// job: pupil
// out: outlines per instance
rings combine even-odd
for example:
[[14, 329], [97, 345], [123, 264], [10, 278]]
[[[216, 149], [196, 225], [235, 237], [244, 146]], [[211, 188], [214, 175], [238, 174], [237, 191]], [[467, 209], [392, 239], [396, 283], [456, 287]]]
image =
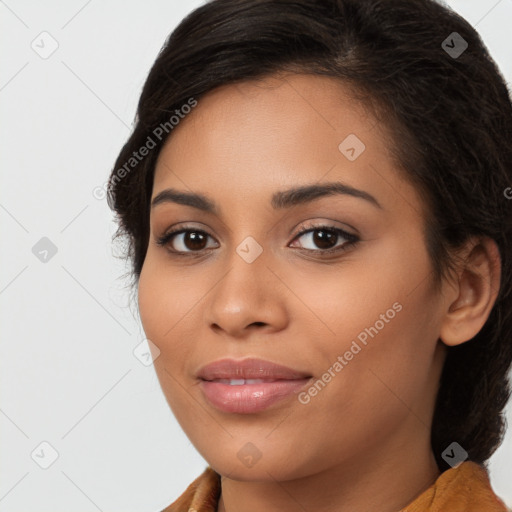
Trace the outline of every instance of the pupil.
[[326, 249], [332, 248], [335, 245], [337, 234], [332, 232], [329, 232], [325, 230], [316, 230], [313, 235], [314, 242], [319, 248]]
[[184, 242], [187, 248], [192, 250], [193, 249], [197, 249], [199, 250], [203, 248], [202, 245], [203, 242], [205, 237], [202, 233], [194, 232], [188, 232], [186, 233], [185, 234], [185, 238]]

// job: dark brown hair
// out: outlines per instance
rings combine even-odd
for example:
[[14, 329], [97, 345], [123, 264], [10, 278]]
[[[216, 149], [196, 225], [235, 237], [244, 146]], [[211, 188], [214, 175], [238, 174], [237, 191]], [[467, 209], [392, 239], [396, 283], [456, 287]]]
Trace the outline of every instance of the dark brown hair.
[[[502, 413], [510, 394], [507, 373], [512, 361], [512, 203], [505, 192], [512, 184], [512, 105], [505, 81], [476, 31], [461, 17], [433, 0], [212, 0], [189, 14], [167, 39], [150, 72], [139, 100], [134, 130], [118, 156], [109, 181], [108, 204], [117, 214], [119, 226], [116, 236], [126, 242], [124, 256], [130, 260], [133, 285], [137, 285], [149, 242], [149, 209], [155, 164], [160, 149], [172, 132], [169, 120], [174, 113], [220, 85], [261, 78], [283, 70], [335, 77], [352, 89], [366, 104], [372, 107], [392, 134], [391, 150], [401, 171], [423, 196], [428, 213], [425, 219], [425, 238], [436, 284], [448, 275], [454, 264], [452, 252], [472, 236], [487, 236], [497, 241], [502, 261], [502, 277], [498, 298], [484, 327], [472, 340], [455, 347], [448, 347], [434, 414], [431, 439], [434, 454], [441, 471], [448, 467], [440, 454], [455, 440], [469, 453], [469, 459], [484, 464], [503, 439], [505, 421]], [[126, 165], [140, 147], [149, 146], [149, 136], [154, 146], [142, 160]]]

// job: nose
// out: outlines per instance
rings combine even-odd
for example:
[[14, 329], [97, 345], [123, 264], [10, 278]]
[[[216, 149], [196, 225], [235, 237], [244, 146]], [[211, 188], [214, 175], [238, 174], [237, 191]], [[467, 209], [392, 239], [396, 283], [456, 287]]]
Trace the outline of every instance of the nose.
[[267, 264], [269, 260], [264, 256], [265, 251], [255, 260], [249, 263], [233, 251], [233, 255], [227, 259], [225, 269], [221, 277], [208, 295], [204, 316], [205, 320], [210, 328], [220, 334], [236, 338], [245, 338], [255, 331], [268, 333], [278, 331], [286, 327], [288, 319], [286, 302], [287, 298], [286, 288], [277, 276]]

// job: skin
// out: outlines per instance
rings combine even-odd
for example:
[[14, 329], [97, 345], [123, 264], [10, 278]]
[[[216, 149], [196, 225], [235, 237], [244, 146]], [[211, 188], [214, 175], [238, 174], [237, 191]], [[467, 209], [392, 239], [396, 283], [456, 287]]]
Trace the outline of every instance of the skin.
[[[431, 419], [446, 347], [471, 339], [484, 324], [495, 301], [499, 282], [499, 256], [493, 240], [475, 239], [461, 250], [465, 265], [436, 291], [423, 236], [425, 209], [414, 187], [404, 180], [389, 154], [385, 128], [351, 97], [348, 90], [334, 78], [292, 74], [220, 87], [201, 98], [196, 108], [177, 126], [161, 151], [155, 171], [152, 199], [166, 188], [203, 194], [218, 205], [218, 215], [169, 201], [151, 208], [149, 247], [139, 280], [139, 311], [146, 335], [161, 351], [154, 364], [164, 394], [181, 427], [204, 458], [223, 477], [219, 512], [296, 511], [400, 510], [426, 489], [440, 475], [430, 447]], [[257, 414], [226, 414], [208, 404], [194, 375], [201, 366], [222, 358], [259, 357], [309, 373], [317, 380], [348, 350], [363, 329], [372, 327], [397, 302], [403, 307], [322, 390], [305, 405], [292, 396]], [[332, 194], [286, 209], [272, 209], [270, 199], [273, 193], [298, 186], [339, 181], [371, 194], [382, 208], [355, 196]], [[301, 229], [326, 224], [356, 234], [361, 240], [345, 250], [322, 257], [311, 233], [297, 236]], [[163, 248], [155, 240], [181, 223], [209, 234], [198, 247], [179, 234]], [[356, 134], [367, 148], [352, 162], [337, 147], [349, 134]], [[235, 249], [250, 235], [264, 250], [251, 264], [241, 258]], [[243, 464], [237, 455], [250, 441], [262, 456], [251, 468]], [[341, 248], [347, 241], [340, 235], [331, 244]], [[189, 256], [172, 255], [171, 249], [188, 251]]]

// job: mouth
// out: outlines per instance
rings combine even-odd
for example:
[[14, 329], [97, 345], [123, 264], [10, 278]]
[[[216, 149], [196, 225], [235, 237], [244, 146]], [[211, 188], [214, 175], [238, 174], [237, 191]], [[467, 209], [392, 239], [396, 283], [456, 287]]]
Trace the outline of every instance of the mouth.
[[250, 414], [260, 412], [274, 404], [292, 396], [305, 388], [313, 376], [309, 374], [271, 362], [253, 358], [238, 361], [230, 359], [219, 360], [202, 368], [196, 375], [200, 382], [201, 389], [206, 400], [210, 405], [223, 412], [241, 414]]
[[227, 359], [218, 360], [204, 366], [197, 372], [196, 377], [206, 381], [222, 380], [226, 381], [255, 380], [271, 381], [280, 380], [294, 380], [312, 377], [308, 373], [281, 365], [273, 362], [255, 358], [241, 359], [243, 360]]

